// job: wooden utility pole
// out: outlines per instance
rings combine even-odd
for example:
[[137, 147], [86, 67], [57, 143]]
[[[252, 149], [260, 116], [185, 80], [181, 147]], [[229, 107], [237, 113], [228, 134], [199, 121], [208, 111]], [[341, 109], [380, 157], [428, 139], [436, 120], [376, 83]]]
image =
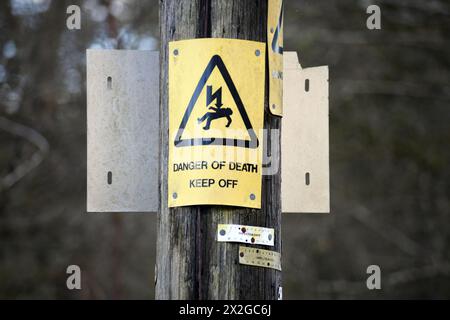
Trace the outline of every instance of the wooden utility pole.
[[[198, 38], [231, 38], [266, 42], [268, 0], [161, 0], [160, 5], [161, 58], [160, 101], [160, 137], [161, 145], [160, 168], [160, 183], [161, 201], [158, 219], [157, 258], [156, 269], [156, 299], [277, 299], [281, 280], [281, 272], [277, 270], [239, 264], [239, 244], [216, 242], [217, 224], [237, 224], [275, 228], [275, 246], [269, 250], [281, 252], [281, 219], [280, 172], [271, 176], [263, 176], [262, 199], [262, 210], [213, 206], [197, 206], [169, 209], [167, 203], [167, 175], [169, 135], [168, 86], [168, 43], [171, 41]], [[267, 71], [264, 125], [264, 129], [280, 129], [281, 119], [271, 115], [268, 109], [267, 88]], [[269, 146], [280, 141], [269, 141], [265, 145]]]

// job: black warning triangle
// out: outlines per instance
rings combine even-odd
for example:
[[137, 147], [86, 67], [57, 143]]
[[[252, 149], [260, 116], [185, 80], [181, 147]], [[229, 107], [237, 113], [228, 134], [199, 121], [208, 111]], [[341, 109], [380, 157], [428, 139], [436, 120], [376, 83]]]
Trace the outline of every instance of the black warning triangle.
[[[175, 138], [175, 147], [184, 147], [206, 145], [218, 145], [231, 146], [255, 149], [259, 146], [259, 141], [254, 131], [242, 101], [238, 92], [223, 61], [219, 55], [214, 55], [211, 59], [199, 81], [187, 107]], [[222, 138], [204, 138], [182, 139], [183, 132], [187, 124], [194, 107], [209, 78], [216, 67], [217, 67], [223, 78], [233, 98], [251, 140], [245, 140]]]
[[282, 48], [279, 44], [279, 39], [281, 31], [281, 29], [283, 25], [283, 9], [284, 3], [282, 3], [280, 12], [279, 19], [274, 35], [272, 42], [272, 48], [273, 52], [280, 54], [283, 54], [283, 46]]

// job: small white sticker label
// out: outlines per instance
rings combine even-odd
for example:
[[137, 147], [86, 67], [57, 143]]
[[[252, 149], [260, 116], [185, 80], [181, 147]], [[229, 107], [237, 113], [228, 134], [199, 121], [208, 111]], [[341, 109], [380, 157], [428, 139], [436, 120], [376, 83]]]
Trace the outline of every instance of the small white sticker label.
[[274, 229], [270, 228], [266, 228], [260, 227], [239, 225], [227, 224], [218, 224], [217, 239], [220, 242], [235, 242], [251, 244], [257, 244], [261, 245], [274, 246]]

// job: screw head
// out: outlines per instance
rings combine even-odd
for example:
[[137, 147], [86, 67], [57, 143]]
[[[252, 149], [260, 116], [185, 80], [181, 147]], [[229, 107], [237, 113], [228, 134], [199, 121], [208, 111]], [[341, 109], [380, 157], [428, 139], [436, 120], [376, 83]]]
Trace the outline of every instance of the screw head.
[[240, 257], [244, 257], [244, 252], [240, 252]]
[[178, 49], [175, 49], [173, 52], [174, 55], [177, 56], [178, 56], [179, 52]]
[[250, 200], [254, 201], [256, 198], [255, 194], [251, 193], [253, 194], [250, 194]]
[[255, 55], [259, 57], [261, 53], [260, 50], [256, 50], [255, 53]]
[[178, 197], [177, 193], [175, 191], [172, 195], [173, 199], [177, 199]]
[[268, 236], [269, 241], [270, 240], [272, 240], [272, 235], [270, 233]]
[[221, 236], [224, 236], [226, 233], [226, 231], [222, 229], [223, 230], [219, 230], [221, 231], [219, 232]]

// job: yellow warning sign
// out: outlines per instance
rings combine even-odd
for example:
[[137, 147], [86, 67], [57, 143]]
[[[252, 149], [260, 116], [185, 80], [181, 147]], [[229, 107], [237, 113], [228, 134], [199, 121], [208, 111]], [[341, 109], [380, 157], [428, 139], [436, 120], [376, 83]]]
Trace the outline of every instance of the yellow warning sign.
[[169, 42], [169, 133], [168, 202], [169, 207], [196, 205], [223, 205], [261, 208], [262, 161], [264, 105], [265, 65], [265, 43], [230, 39], [196, 39]]
[[268, 50], [269, 72], [269, 104], [271, 113], [275, 115], [282, 116], [283, 110], [283, 0], [269, 0], [268, 9]]

